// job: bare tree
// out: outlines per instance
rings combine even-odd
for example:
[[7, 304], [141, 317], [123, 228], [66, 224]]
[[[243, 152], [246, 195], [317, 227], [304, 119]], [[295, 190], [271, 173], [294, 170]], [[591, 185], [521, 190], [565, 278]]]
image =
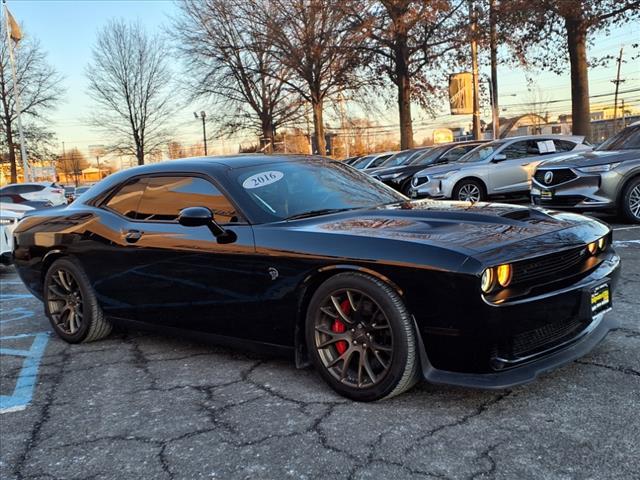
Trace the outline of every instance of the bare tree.
[[57, 160], [57, 168], [64, 174], [66, 178], [73, 176], [75, 181], [75, 185], [78, 186], [79, 182], [79, 177], [81, 174], [83, 169], [88, 168], [90, 165], [85, 155], [84, 155], [76, 147], [60, 155]]
[[218, 125], [221, 133], [229, 135], [248, 128], [260, 131], [266, 149], [271, 150], [276, 129], [300, 118], [302, 102], [287, 84], [291, 73], [273, 57], [270, 44], [264, 41], [266, 32], [264, 26], [253, 21], [244, 14], [241, 1], [234, 0], [185, 0], [180, 5], [181, 15], [174, 20], [174, 29], [178, 37], [177, 47], [186, 61], [192, 98], [211, 100], [214, 104], [214, 123]]
[[[24, 130], [29, 153], [47, 155], [53, 135], [45, 126], [46, 116], [58, 103], [62, 95], [61, 83], [62, 78], [51, 65], [47, 63], [46, 55], [37, 40], [31, 37], [25, 37], [15, 47], [16, 72], [23, 116]], [[0, 140], [0, 146], [8, 151], [8, 157], [10, 164], [10, 181], [14, 184], [17, 180], [16, 144], [16, 125], [17, 115], [12, 76], [6, 39], [7, 37], [4, 22], [0, 22], [0, 40], [3, 44], [0, 48], [0, 100], [1, 106], [0, 119], [4, 136]]]
[[511, 0], [500, 4], [500, 15], [513, 26], [511, 36], [517, 48], [517, 54], [531, 63], [558, 73], [565, 72], [568, 58], [570, 67], [573, 134], [590, 136], [590, 118], [588, 68], [590, 64], [599, 63], [606, 59], [588, 59], [587, 52], [589, 41], [593, 39], [593, 34], [599, 31], [607, 31], [614, 23], [617, 25], [640, 20], [640, 0]]
[[285, 68], [286, 76], [277, 73], [275, 77], [290, 87], [312, 106], [316, 143], [318, 151], [322, 154], [327, 150], [324, 135], [323, 102], [341, 91], [356, 90], [365, 84], [365, 78], [358, 73], [362, 62], [361, 52], [356, 47], [360, 35], [349, 21], [347, 9], [352, 0], [248, 0], [243, 2], [245, 15], [261, 25], [266, 32], [265, 44], [270, 46], [269, 53]]
[[360, 30], [365, 33], [367, 39], [359, 44], [359, 48], [371, 53], [375, 61], [370, 64], [372, 72], [375, 78], [385, 77], [390, 79], [396, 87], [400, 126], [401, 149], [413, 148], [413, 135], [411, 109], [412, 101], [416, 101], [426, 109], [430, 109], [437, 80], [434, 76], [439, 67], [454, 56], [455, 49], [463, 39], [455, 15], [463, 1], [458, 0], [455, 6], [448, 0], [370, 0], [356, 3], [351, 11], [351, 15]]
[[168, 87], [172, 78], [172, 73], [168, 64], [169, 53], [164, 41], [159, 35], [150, 36], [139, 23], [127, 23], [122, 20], [112, 20], [99, 32], [97, 41], [93, 49], [92, 61], [86, 69], [86, 75], [89, 81], [88, 92], [97, 107], [91, 119], [92, 123], [109, 134], [113, 140], [108, 147], [110, 151], [136, 156], [139, 165], [144, 164], [145, 156], [156, 152], [167, 143], [168, 137], [167, 123], [172, 112], [172, 93]]

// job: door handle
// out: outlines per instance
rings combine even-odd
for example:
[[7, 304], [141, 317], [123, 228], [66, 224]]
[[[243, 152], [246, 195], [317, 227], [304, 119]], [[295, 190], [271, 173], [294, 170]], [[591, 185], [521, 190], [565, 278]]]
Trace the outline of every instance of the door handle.
[[144, 232], [137, 230], [129, 230], [124, 233], [124, 239], [129, 243], [134, 243], [138, 241], [142, 236]]

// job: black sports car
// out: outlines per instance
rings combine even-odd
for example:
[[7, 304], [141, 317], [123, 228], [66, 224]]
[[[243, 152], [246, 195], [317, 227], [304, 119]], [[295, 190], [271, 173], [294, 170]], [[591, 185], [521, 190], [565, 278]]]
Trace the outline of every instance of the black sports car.
[[182, 332], [226, 344], [290, 354], [301, 367], [311, 362], [333, 389], [352, 399], [369, 401], [400, 394], [422, 377], [431, 382], [490, 388], [501, 388], [533, 380], [539, 373], [566, 363], [590, 351], [614, 325], [603, 314], [610, 309], [620, 261], [611, 246], [611, 230], [604, 224], [575, 214], [547, 212], [520, 206], [459, 202], [411, 201], [351, 167], [322, 158], [253, 155], [183, 160], [138, 167], [108, 177], [70, 205], [33, 214], [19, 223], [15, 233], [15, 265], [27, 288], [42, 301], [56, 333], [71, 344], [106, 337], [115, 322], [145, 325], [171, 332]]

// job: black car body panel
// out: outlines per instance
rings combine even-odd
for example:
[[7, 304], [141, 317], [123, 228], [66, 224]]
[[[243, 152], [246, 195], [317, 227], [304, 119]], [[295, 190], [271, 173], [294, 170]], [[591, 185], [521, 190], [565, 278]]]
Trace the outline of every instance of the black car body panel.
[[[56, 258], [69, 255], [81, 261], [106, 315], [114, 319], [140, 322], [172, 331], [183, 330], [204, 337], [271, 350], [295, 352], [299, 363], [304, 363], [302, 329], [306, 306], [314, 289], [333, 274], [345, 271], [362, 271], [387, 283], [401, 295], [415, 320], [422, 351], [423, 373], [431, 381], [489, 387], [497, 387], [533, 379], [545, 365], [566, 363], [583, 346], [602, 338], [610, 326], [599, 313], [591, 317], [588, 297], [593, 287], [606, 282], [613, 293], [618, 275], [619, 259], [610, 246], [610, 229], [602, 223], [572, 214], [552, 213], [520, 206], [461, 202], [405, 201], [294, 220], [255, 222], [238, 183], [231, 180], [233, 171], [258, 164], [271, 165], [273, 158], [245, 157], [167, 162], [119, 172], [102, 181], [69, 206], [35, 213], [22, 221], [16, 229], [15, 261], [18, 273], [31, 292], [42, 299], [44, 271]], [[236, 204], [246, 221], [224, 224], [233, 241], [219, 242], [206, 227], [185, 227], [176, 222], [143, 222], [117, 214], [101, 206], [115, 188], [138, 176], [179, 173], [209, 178]], [[478, 281], [485, 268], [511, 262], [525, 273], [539, 268], [550, 255], [563, 255], [578, 251], [570, 267], [548, 268], [549, 274], [493, 295], [482, 294]], [[585, 245], [604, 237], [609, 239], [606, 249], [593, 257], [585, 258]], [[555, 329], [547, 340], [523, 347], [520, 339], [550, 329]], [[141, 233], [135, 240], [126, 235], [132, 231]]]

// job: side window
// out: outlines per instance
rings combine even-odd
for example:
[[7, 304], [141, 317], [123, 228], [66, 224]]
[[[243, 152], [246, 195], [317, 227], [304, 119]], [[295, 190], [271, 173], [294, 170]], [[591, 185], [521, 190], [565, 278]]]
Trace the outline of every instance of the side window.
[[138, 218], [138, 206], [142, 197], [142, 195], [146, 186], [146, 180], [136, 179], [121, 187], [110, 199], [106, 204], [106, 207], [119, 213], [124, 216], [134, 219]]
[[182, 209], [195, 206], [204, 206], [209, 208], [214, 214], [218, 223], [224, 224], [238, 221], [238, 216], [233, 206], [215, 186], [208, 181], [201, 178], [183, 176], [181, 177], [150, 177], [146, 179], [147, 185], [138, 208], [137, 219], [153, 221], [175, 221]]
[[16, 193], [21, 194], [34, 192], [43, 190], [45, 187], [41, 185], [19, 185], [15, 187], [16, 191]]
[[12, 197], [8, 195], [0, 195], [0, 202], [7, 203], [14, 203], [14, 201]]
[[476, 147], [475, 145], [468, 147], [455, 147], [450, 150], [443, 156], [443, 160], [454, 161], [458, 160], [460, 158], [465, 154], [472, 149]]
[[540, 152], [537, 145], [535, 141], [520, 141], [512, 144], [506, 147], [501, 153], [505, 155], [507, 159], [516, 159], [540, 155]]
[[554, 139], [553, 141], [558, 152], [567, 152], [573, 150], [576, 144], [572, 142], [564, 140], [558, 140]]
[[371, 168], [379, 166], [381, 164], [389, 158], [390, 158], [391, 155], [384, 155], [379, 157], [371, 163], [368, 168]]
[[15, 185], [10, 185], [12, 186], [7, 186], [3, 188], [2, 187], [1, 193], [4, 194], [16, 194], [17, 192], [17, 186]]

